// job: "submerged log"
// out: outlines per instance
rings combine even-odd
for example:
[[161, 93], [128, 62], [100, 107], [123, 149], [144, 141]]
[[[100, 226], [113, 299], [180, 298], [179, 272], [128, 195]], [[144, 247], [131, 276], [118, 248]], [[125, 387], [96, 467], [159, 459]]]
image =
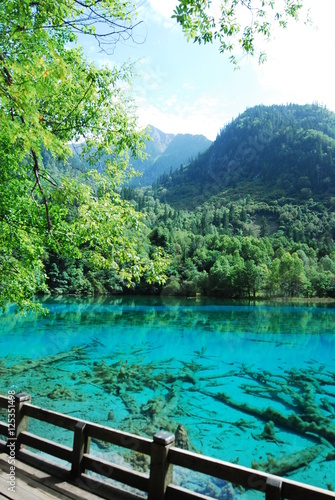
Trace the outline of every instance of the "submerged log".
[[14, 375], [34, 369], [39, 368], [44, 368], [50, 365], [64, 360], [72, 357], [77, 358], [81, 354], [90, 346], [87, 345], [83, 345], [85, 346], [73, 347], [70, 351], [58, 353], [44, 358], [39, 358], [35, 360], [29, 360], [19, 364], [9, 367], [8, 370], [12, 375]]
[[251, 465], [253, 469], [264, 471], [268, 473], [280, 476], [284, 476], [299, 469], [306, 466], [321, 454], [324, 449], [324, 446], [312, 446], [314, 447], [309, 447], [297, 452], [287, 455], [283, 455], [277, 459], [269, 454], [267, 462], [259, 462], [253, 461]]
[[327, 419], [327, 426], [325, 423], [325, 419], [322, 415], [320, 418], [324, 425], [320, 425], [313, 421], [304, 421], [303, 418], [294, 413], [287, 417], [271, 407], [260, 409], [252, 406], [246, 403], [239, 403], [235, 401], [230, 397], [223, 393], [214, 394], [206, 393], [215, 399], [233, 408], [258, 418], [263, 421], [273, 421], [275, 425], [289, 430], [306, 437], [310, 434], [325, 439], [335, 446], [335, 428], [330, 419]]

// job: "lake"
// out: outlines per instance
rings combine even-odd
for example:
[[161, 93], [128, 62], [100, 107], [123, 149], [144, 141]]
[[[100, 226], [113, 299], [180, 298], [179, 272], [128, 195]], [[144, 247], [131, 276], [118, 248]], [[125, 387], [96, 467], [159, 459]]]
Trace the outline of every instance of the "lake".
[[[120, 429], [150, 437], [158, 430], [178, 431], [191, 450], [249, 467], [256, 467], [324, 488], [335, 488], [334, 474], [335, 444], [335, 352], [334, 348], [335, 304], [303, 304], [222, 302], [205, 300], [134, 297], [116, 297], [99, 299], [49, 298], [44, 302], [50, 313], [40, 318], [33, 314], [22, 317], [10, 310], [0, 317], [1, 393], [5, 395], [9, 389], [30, 393], [34, 404]], [[66, 430], [45, 429], [43, 424], [31, 422], [31, 430], [67, 444], [72, 444]], [[92, 447], [101, 454], [113, 453], [96, 443]], [[235, 491], [235, 497], [252, 498], [249, 494]]]

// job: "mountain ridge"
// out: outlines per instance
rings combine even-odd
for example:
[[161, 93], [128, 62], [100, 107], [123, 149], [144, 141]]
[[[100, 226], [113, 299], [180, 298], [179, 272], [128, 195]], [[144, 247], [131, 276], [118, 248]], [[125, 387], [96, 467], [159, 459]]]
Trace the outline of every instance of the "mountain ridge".
[[284, 197], [303, 201], [311, 198], [317, 200], [330, 200], [335, 194], [335, 113], [317, 105], [258, 106], [248, 109], [225, 127], [212, 145], [192, 162], [180, 169], [175, 170], [170, 179], [160, 179], [155, 193], [162, 198], [162, 191], [167, 202], [179, 208], [193, 208], [214, 196], [224, 193], [234, 198], [251, 194], [264, 201], [278, 200]]
[[136, 187], [149, 185], [156, 181], [160, 176], [168, 173], [182, 164], [189, 163], [191, 159], [195, 157], [200, 153], [208, 148], [212, 142], [203, 135], [181, 134], [166, 134], [156, 127], [149, 125], [146, 129], [150, 137], [146, 142], [145, 152], [147, 156], [143, 161], [139, 160], [132, 160], [132, 167], [143, 175], [139, 177], [135, 178], [130, 181], [131, 185]]

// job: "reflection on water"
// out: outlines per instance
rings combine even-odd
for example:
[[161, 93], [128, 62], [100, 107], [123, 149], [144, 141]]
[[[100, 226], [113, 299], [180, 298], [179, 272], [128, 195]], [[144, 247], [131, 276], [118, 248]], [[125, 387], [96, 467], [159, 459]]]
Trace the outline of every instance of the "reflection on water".
[[[328, 305], [299, 305], [231, 303], [161, 298], [117, 297], [81, 301], [77, 299], [50, 299], [45, 302], [51, 313], [42, 319], [30, 314], [24, 318], [10, 313], [0, 316], [1, 391], [4, 395], [9, 388], [32, 393], [33, 403], [83, 418], [151, 437], [159, 428], [179, 433], [180, 445], [205, 454], [244, 465], [262, 469], [323, 487], [331, 487], [335, 440], [335, 397], [334, 342], [335, 308]], [[54, 432], [53, 438], [66, 443], [72, 437]], [[43, 425], [35, 423], [35, 429], [44, 433]], [[96, 450], [107, 454], [112, 450]]]

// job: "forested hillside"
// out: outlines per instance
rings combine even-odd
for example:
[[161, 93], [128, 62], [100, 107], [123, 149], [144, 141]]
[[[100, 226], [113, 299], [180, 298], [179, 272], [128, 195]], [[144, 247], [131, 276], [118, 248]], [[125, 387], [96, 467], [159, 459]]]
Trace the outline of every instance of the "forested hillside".
[[212, 146], [187, 166], [179, 168], [154, 187], [137, 189], [127, 186], [122, 189], [121, 196], [137, 210], [144, 212], [151, 245], [149, 255], [160, 249], [169, 261], [166, 284], [158, 286], [146, 283], [142, 280], [128, 289], [120, 278], [110, 271], [95, 272], [85, 261], [51, 258], [48, 263], [49, 288], [55, 293], [110, 293], [129, 291], [135, 293], [159, 293], [177, 295], [203, 295], [229, 298], [286, 297], [335, 297], [335, 219], [334, 172], [335, 114], [317, 106], [290, 106], [257, 107], [248, 110], [225, 128]]
[[249, 109], [225, 127], [210, 148], [187, 166], [178, 170], [169, 178], [161, 178], [155, 191], [159, 197], [180, 208], [192, 208], [223, 191], [232, 198], [250, 195], [261, 201], [271, 202], [283, 198], [299, 201], [311, 199], [328, 203], [335, 194], [335, 114], [317, 105], [259, 106]]

